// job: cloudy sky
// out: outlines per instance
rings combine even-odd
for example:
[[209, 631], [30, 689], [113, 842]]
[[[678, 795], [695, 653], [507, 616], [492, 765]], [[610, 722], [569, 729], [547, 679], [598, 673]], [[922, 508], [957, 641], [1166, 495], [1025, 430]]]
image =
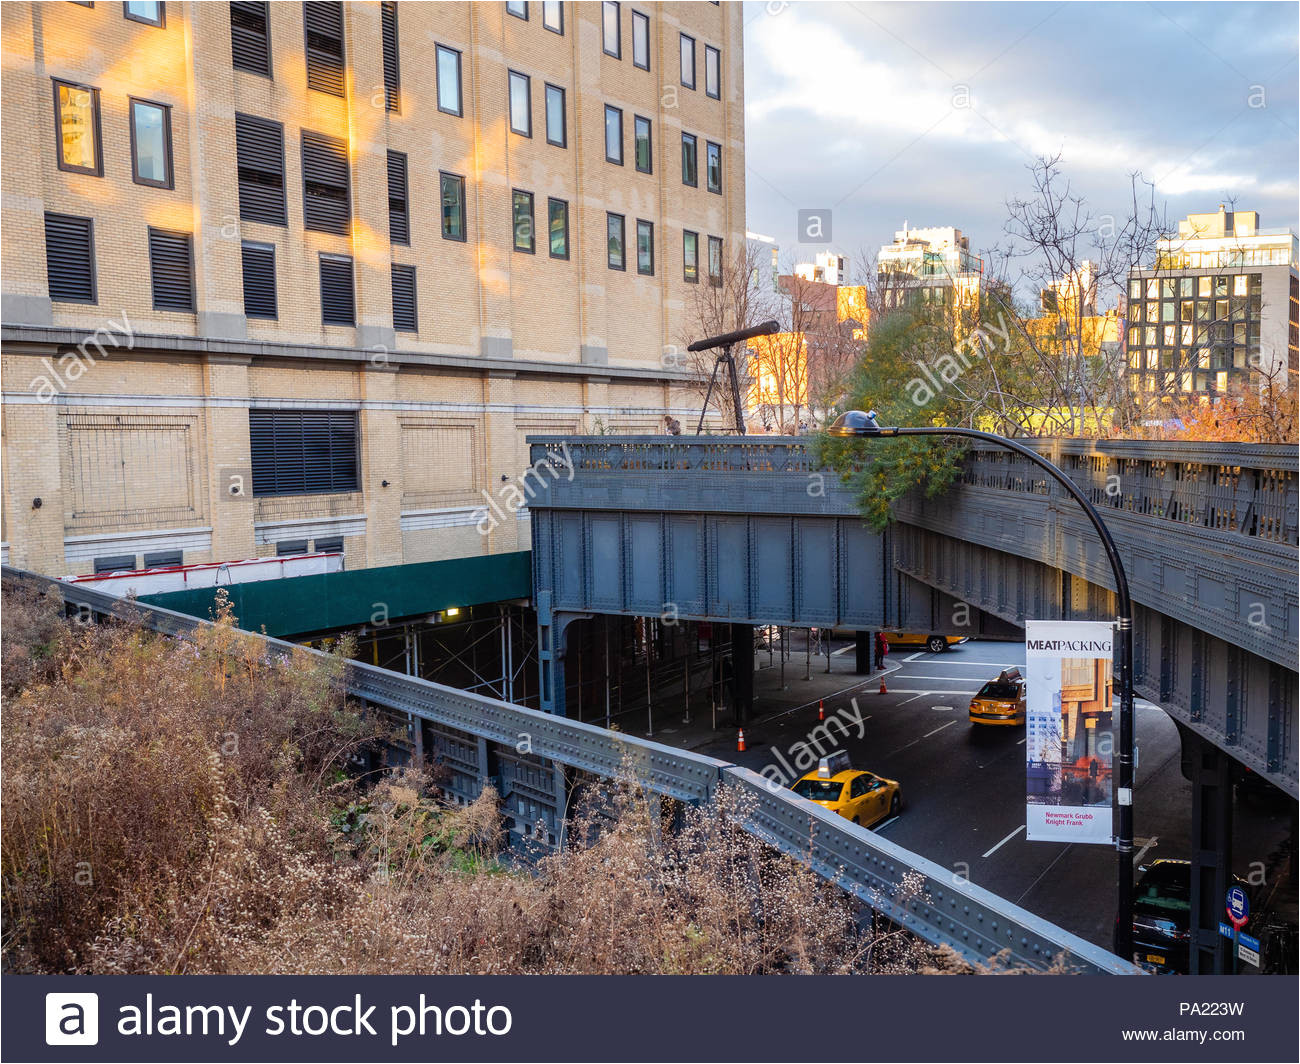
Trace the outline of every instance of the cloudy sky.
[[1237, 210], [1259, 210], [1263, 227], [1297, 227], [1297, 5], [1293, 3], [837, 3], [746, 0], [745, 21], [748, 228], [777, 238], [783, 263], [814, 248], [798, 246], [797, 210], [831, 208], [833, 246], [844, 254], [872, 253], [908, 220], [912, 226], [955, 225], [968, 234], [973, 251], [1002, 242], [1006, 198], [1031, 191], [1026, 167], [1036, 155], [1062, 153], [1062, 167], [1098, 214], [1123, 212], [1133, 170], [1153, 180], [1171, 218], [1210, 209], [1235, 196]]

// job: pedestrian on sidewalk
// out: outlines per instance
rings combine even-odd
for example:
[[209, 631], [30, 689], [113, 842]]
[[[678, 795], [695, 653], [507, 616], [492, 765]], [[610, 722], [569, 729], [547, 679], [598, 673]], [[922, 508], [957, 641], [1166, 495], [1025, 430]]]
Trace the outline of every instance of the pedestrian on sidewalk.
[[883, 632], [877, 632], [875, 642], [875, 666], [877, 670], [884, 669], [884, 660], [889, 651], [889, 646], [886, 638]]

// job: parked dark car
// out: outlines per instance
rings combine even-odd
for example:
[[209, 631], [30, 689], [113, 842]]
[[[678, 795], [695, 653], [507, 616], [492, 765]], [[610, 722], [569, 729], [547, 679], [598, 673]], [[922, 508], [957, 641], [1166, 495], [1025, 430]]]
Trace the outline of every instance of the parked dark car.
[[[1191, 915], [1191, 866], [1189, 860], [1159, 859], [1140, 869], [1141, 874], [1135, 888], [1133, 935], [1134, 960], [1143, 968], [1159, 974], [1188, 974], [1190, 965], [1189, 958]], [[1236, 885], [1246, 887], [1245, 882], [1235, 875], [1232, 880]]]

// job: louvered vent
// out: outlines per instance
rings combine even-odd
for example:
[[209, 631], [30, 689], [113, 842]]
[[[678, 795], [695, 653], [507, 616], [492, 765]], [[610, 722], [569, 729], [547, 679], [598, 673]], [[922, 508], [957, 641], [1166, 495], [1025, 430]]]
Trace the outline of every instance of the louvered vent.
[[97, 303], [92, 219], [47, 212], [44, 217], [45, 225], [48, 287], [50, 300], [93, 304]]
[[153, 299], [153, 309], [191, 311], [195, 310], [194, 301], [192, 257], [192, 239], [190, 234], [150, 228], [148, 232]]
[[241, 219], [281, 225], [287, 225], [287, 214], [284, 178], [283, 130], [280, 124], [258, 117], [237, 113], [235, 117], [239, 198]]

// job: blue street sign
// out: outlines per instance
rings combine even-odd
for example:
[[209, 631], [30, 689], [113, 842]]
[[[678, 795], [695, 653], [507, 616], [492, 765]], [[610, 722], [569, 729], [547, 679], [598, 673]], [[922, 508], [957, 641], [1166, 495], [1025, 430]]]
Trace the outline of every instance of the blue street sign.
[[1233, 886], [1227, 891], [1225, 900], [1226, 904], [1226, 912], [1232, 925], [1238, 929], [1246, 923], [1249, 916], [1249, 903], [1245, 892], [1240, 886]]
[[1220, 935], [1230, 939], [1234, 937], [1234, 929], [1228, 924], [1221, 922], [1218, 925]]
[[1243, 933], [1238, 938], [1239, 945], [1243, 946], [1257, 953], [1260, 951], [1260, 943], [1258, 939]]

